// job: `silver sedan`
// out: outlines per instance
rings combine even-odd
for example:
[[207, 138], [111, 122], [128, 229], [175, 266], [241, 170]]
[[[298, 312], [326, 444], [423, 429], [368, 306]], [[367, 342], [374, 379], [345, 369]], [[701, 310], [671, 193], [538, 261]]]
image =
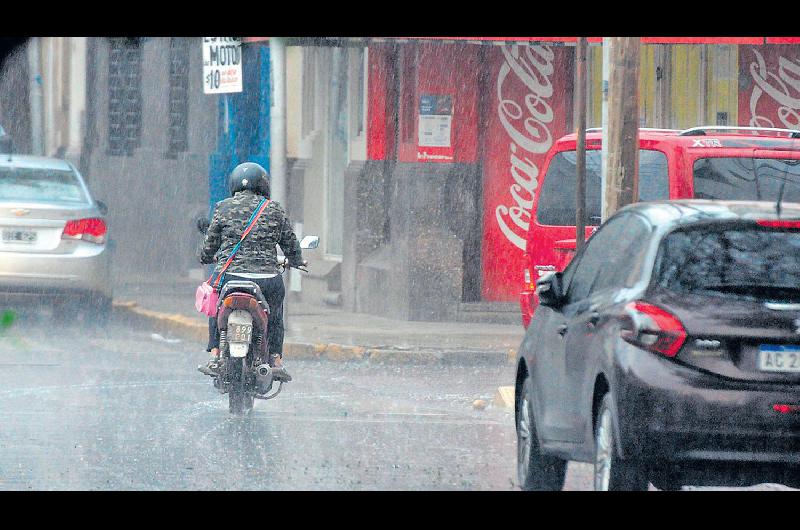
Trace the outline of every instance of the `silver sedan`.
[[73, 165], [62, 159], [4, 154], [0, 156], [0, 310], [27, 300], [51, 300], [55, 303], [71, 303], [70, 314], [77, 308], [102, 320], [110, 314], [112, 297], [106, 205], [93, 199], [81, 175]]

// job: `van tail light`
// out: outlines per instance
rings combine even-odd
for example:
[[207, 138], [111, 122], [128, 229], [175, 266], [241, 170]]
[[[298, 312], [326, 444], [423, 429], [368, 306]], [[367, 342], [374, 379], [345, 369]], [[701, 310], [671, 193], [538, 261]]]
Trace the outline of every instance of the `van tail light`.
[[99, 218], [87, 218], [85, 219], [77, 219], [68, 221], [65, 226], [62, 235], [62, 239], [71, 239], [82, 240], [97, 244], [101, 244], [105, 242], [107, 230], [107, 226], [104, 220]]
[[535, 291], [536, 285], [534, 281], [533, 282], [533, 277], [530, 269], [526, 267], [524, 270], [524, 282], [526, 290]]
[[642, 301], [634, 301], [626, 305], [626, 311], [630, 317], [630, 329], [623, 328], [621, 335], [624, 340], [639, 347], [671, 358], [675, 357], [685, 342], [687, 336], [686, 331], [679, 319], [672, 314], [658, 306]]

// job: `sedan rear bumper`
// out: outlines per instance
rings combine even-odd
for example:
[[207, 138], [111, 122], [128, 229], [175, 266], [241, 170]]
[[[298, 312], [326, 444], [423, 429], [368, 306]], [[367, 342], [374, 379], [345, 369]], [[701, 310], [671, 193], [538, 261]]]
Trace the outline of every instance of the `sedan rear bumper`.
[[107, 246], [82, 243], [74, 248], [72, 252], [63, 254], [4, 252], [0, 252], [0, 292], [6, 298], [21, 298], [52, 294], [92, 293], [110, 297], [112, 293], [110, 277], [110, 264]]
[[624, 375], [618, 373], [615, 393], [620, 439], [620, 450], [625, 457], [654, 463], [673, 462], [743, 462], [764, 464], [777, 463], [800, 465], [800, 413], [782, 413], [774, 409], [775, 404], [800, 404], [800, 385], [755, 383], [735, 381], [703, 372], [630, 346], [629, 355], [622, 354]]

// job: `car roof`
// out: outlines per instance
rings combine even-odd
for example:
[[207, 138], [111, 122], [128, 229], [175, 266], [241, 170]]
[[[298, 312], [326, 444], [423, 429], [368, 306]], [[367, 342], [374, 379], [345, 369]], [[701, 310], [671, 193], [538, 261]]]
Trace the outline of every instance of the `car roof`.
[[[744, 127], [717, 128], [709, 126], [705, 128], [700, 127], [684, 130], [639, 128], [639, 140], [665, 142], [690, 148], [754, 148], [788, 150], [800, 151], [800, 131], [784, 130], [756, 129]], [[557, 149], [562, 150], [575, 149], [574, 145], [577, 141], [577, 133], [571, 133], [560, 138], [556, 141]], [[587, 147], [597, 147], [602, 139], [602, 129], [587, 129], [586, 134]], [[758, 130], [767, 131], [767, 133], [755, 134]]]
[[[716, 220], [726, 221], [766, 219], [774, 219], [778, 218], [775, 201], [737, 201], [694, 199], [683, 199], [681, 200], [657, 201], [637, 203], [621, 208], [619, 212], [634, 212], [646, 218], [651, 224], [660, 226], [712, 221]], [[780, 219], [800, 219], [800, 203], [782, 202]]]
[[12, 167], [25, 168], [46, 169], [73, 170], [72, 166], [65, 160], [56, 158], [28, 155], [22, 155], [14, 154], [8, 155], [4, 154], [0, 156], [0, 167]]

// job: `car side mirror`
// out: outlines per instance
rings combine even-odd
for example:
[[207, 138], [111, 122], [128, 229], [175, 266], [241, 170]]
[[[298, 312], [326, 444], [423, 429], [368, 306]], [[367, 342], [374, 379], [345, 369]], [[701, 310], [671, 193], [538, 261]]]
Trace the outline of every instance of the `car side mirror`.
[[319, 236], [312, 236], [310, 235], [305, 237], [301, 240], [300, 245], [301, 249], [314, 249], [318, 248], [319, 244]]
[[95, 201], [98, 208], [103, 216], [106, 216], [108, 213], [108, 207], [107, 205], [104, 201], [98, 200], [96, 201]]
[[195, 220], [195, 224], [199, 232], [205, 234], [208, 229], [210, 225], [210, 221], [204, 216], [198, 216]]
[[557, 308], [563, 304], [564, 300], [562, 272], [552, 272], [539, 279], [536, 283], [536, 292], [540, 305]]

